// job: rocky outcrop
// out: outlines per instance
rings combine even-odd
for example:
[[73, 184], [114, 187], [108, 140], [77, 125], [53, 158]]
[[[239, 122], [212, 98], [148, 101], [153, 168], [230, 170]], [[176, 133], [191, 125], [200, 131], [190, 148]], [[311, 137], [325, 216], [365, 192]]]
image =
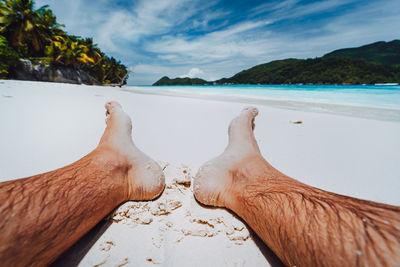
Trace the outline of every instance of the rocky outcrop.
[[102, 85], [98, 81], [82, 70], [64, 66], [58, 65], [45, 66], [45, 65], [39, 63], [34, 65], [30, 60], [26, 59], [20, 59], [16, 66], [11, 69], [10, 75], [12, 79], [22, 80], [39, 81], [55, 82], [66, 83], [78, 84], [97, 85]]

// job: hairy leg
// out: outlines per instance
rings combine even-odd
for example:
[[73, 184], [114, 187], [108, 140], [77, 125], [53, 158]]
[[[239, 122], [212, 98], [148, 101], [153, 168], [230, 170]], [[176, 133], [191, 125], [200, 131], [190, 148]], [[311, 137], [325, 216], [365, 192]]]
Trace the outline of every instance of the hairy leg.
[[0, 215], [2, 219], [0, 223], [0, 261], [3, 266], [39, 266], [48, 265], [95, 225], [118, 205], [126, 200], [148, 200], [154, 198], [160, 194], [164, 187], [164, 176], [160, 167], [152, 160], [140, 151], [133, 143], [131, 137], [132, 124], [128, 115], [124, 113], [120, 105], [115, 102], [106, 103], [107, 127], [97, 148], [79, 161], [57, 170], [27, 178], [0, 183]]
[[262, 157], [252, 131], [254, 126], [253, 121], [258, 112], [253, 108], [246, 108], [238, 117], [233, 120], [229, 128], [229, 144], [223, 154], [201, 166], [194, 182], [196, 200], [205, 204], [229, 208], [245, 220], [252, 228], [287, 266], [346, 266], [350, 265], [365, 266], [400, 266], [400, 208], [392, 206], [335, 194], [306, 185], [279, 172]]

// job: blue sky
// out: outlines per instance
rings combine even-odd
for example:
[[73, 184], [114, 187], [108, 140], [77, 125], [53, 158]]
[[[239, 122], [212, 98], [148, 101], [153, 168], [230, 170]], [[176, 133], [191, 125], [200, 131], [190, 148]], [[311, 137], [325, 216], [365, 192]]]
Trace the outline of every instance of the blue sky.
[[198, 77], [210, 80], [231, 76], [244, 69], [273, 60], [292, 57], [299, 58], [317, 57], [336, 49], [347, 47], [354, 47], [381, 40], [389, 41], [395, 39], [400, 39], [400, 0], [327, 0], [311, 1], [291, 0], [275, 1], [237, 0], [111, 0], [36, 0], [36, 8], [47, 3], [57, 16], [58, 22], [66, 25], [66, 30], [71, 34], [94, 38], [94, 40], [105, 53], [119, 59], [134, 72], [127, 84], [134, 85], [150, 85], [163, 76], [176, 77]]

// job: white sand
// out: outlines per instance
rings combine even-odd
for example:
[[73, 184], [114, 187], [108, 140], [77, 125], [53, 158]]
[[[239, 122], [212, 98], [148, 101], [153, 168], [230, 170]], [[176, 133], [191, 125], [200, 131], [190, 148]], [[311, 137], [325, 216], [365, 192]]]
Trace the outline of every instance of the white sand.
[[[167, 189], [161, 198], [145, 207], [141, 204], [137, 209], [129, 209], [131, 202], [120, 208], [116, 220], [101, 236], [82, 260], [80, 266], [91, 266], [102, 263], [106, 266], [115, 266], [126, 263], [126, 266], [141, 266], [159, 264], [166, 266], [269, 266], [266, 258], [251, 237], [247, 238], [247, 228], [240, 230], [242, 223], [225, 210], [202, 208], [194, 200], [189, 189], [182, 185], [173, 185], [173, 179], [181, 177], [185, 169], [188, 176], [193, 175], [202, 163], [222, 152], [227, 142], [227, 128], [230, 121], [246, 104], [240, 103], [131, 93], [112, 88], [47, 83], [12, 81], [0, 81], [0, 181], [28, 176], [55, 169], [75, 161], [95, 148], [105, 127], [103, 104], [109, 100], [117, 100], [132, 118], [134, 126], [133, 133], [135, 143], [150, 156], [168, 165], [166, 172], [167, 181], [171, 188]], [[256, 136], [263, 154], [270, 163], [285, 173], [306, 183], [329, 191], [396, 205], [400, 205], [400, 152], [400, 122], [366, 119], [356, 117], [281, 109], [265, 105], [257, 105], [261, 113], [256, 120]], [[164, 203], [169, 214], [160, 215], [158, 203]], [[176, 207], [174, 201], [180, 201], [182, 206]], [[142, 210], [143, 214], [136, 214], [134, 210]], [[302, 124], [290, 123], [301, 120]], [[175, 241], [183, 236], [183, 240]]]

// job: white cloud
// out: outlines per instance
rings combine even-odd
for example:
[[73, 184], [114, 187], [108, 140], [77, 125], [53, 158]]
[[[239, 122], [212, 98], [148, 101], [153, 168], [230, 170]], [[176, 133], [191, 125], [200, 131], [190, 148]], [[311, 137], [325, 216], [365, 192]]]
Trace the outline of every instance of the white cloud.
[[270, 2], [264, 3], [251, 9], [251, 15], [258, 15], [266, 12], [270, 12], [275, 11], [281, 9], [287, 9], [291, 8], [299, 2], [299, 0], [283, 0], [285, 1], [280, 1]]
[[145, 73], [152, 72], [158, 74], [167, 74], [173, 70], [173, 68], [159, 65], [143, 64], [139, 64], [135, 66], [134, 65], [133, 69], [135, 73]]
[[166, 36], [158, 40], [149, 43], [147, 48], [148, 50], [159, 54], [165, 58], [175, 58], [174, 63], [179, 64], [193, 64], [198, 63], [200, 64], [208, 62], [225, 60], [231, 57], [239, 56], [258, 57], [266, 52], [262, 51], [268, 48], [268, 44], [264, 41], [268, 36], [267, 32], [260, 34], [257, 39], [251, 37], [247, 38], [247, 32], [259, 28], [268, 24], [268, 21], [248, 21], [250, 22], [239, 23], [224, 30], [216, 31], [194, 38], [189, 38], [186, 36]]
[[191, 68], [187, 74], [181, 75], [178, 77], [183, 78], [187, 77], [190, 78], [203, 78], [205, 73], [204, 72], [204, 71], [198, 68]]
[[210, 31], [217, 28], [224, 26], [228, 23], [228, 21], [224, 21], [218, 25], [211, 26], [209, 23], [215, 20], [225, 17], [231, 13], [232, 12], [230, 12], [226, 10], [215, 10], [217, 11], [210, 12], [206, 12], [203, 17], [202, 17], [198, 19], [193, 19], [191, 25], [187, 28], [189, 29], [193, 28], [194, 29], [199, 29], [205, 31]]
[[273, 21], [278, 21], [291, 18], [295, 18], [327, 11], [332, 10], [341, 6], [354, 2], [354, 0], [329, 0], [319, 1], [307, 4], [299, 4], [301, 0], [286, 0], [282, 2], [271, 2], [260, 5], [252, 9], [252, 16], [258, 15], [264, 13], [271, 13], [267, 16]]
[[[65, 24], [67, 31], [71, 34], [75, 34], [85, 36], [94, 36], [95, 41], [106, 51], [116, 51], [121, 49], [120, 43], [125, 45], [137, 42], [143, 38], [149, 36], [168, 33], [175, 26], [183, 23], [189, 18], [198, 12], [208, 8], [216, 2], [209, 0], [206, 4], [199, 1], [173, 0], [156, 0], [148, 1], [144, 0], [138, 1], [131, 0], [132, 7], [116, 7], [114, 1], [108, 0], [104, 0], [94, 6], [92, 0], [37, 0], [37, 7], [46, 4], [50, 4], [50, 8], [56, 13], [59, 22]], [[214, 13], [210, 12], [205, 15], [203, 23], [207, 24], [211, 20], [217, 18], [221, 12]]]

